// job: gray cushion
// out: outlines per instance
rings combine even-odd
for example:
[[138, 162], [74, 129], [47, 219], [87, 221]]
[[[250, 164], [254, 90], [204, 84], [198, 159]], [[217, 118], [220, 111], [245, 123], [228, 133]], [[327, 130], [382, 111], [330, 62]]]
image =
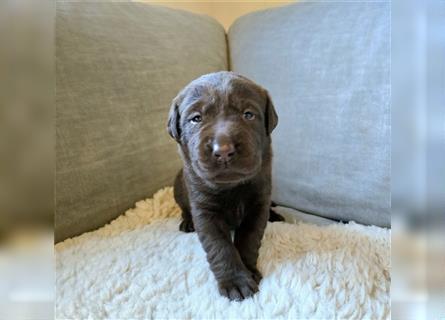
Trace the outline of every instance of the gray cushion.
[[273, 135], [274, 161], [273, 170], [274, 200], [279, 204], [322, 216], [342, 220], [354, 220], [361, 223], [390, 226], [390, 13], [390, 4], [381, 2], [338, 2], [332, 3], [320, 2], [316, 3], [300, 3], [250, 14], [237, 20], [229, 31], [229, 45], [232, 70], [245, 75], [258, 82], [270, 91], [279, 116], [279, 124]]
[[211, 18], [190, 13], [151, 5], [130, 3], [89, 3], [59, 2], [57, 6], [56, 29], [56, 67], [57, 73], [56, 102], [57, 106], [56, 215], [55, 240], [59, 241], [103, 225], [132, 206], [136, 201], [147, 197], [162, 186], [171, 185], [180, 163], [175, 144], [165, 131], [167, 115], [171, 100], [181, 88], [194, 78], [206, 73], [227, 69], [226, 40], [223, 28]]

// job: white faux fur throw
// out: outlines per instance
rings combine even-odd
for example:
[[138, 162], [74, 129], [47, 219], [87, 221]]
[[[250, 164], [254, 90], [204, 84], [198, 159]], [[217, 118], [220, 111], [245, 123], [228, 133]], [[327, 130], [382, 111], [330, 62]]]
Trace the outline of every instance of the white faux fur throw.
[[241, 302], [232, 302], [219, 295], [216, 282], [210, 269], [196, 233], [183, 233], [178, 230], [180, 212], [173, 199], [172, 188], [166, 188], [157, 192], [152, 199], [138, 202], [135, 207], [100, 229], [65, 241], [56, 245], [56, 318], [61, 319], [237, 319], [384, 319], [390, 317], [390, 230], [364, 226], [353, 223], [328, 225], [323, 227], [307, 224], [269, 223], [262, 241], [257, 268], [264, 274], [257, 294]]

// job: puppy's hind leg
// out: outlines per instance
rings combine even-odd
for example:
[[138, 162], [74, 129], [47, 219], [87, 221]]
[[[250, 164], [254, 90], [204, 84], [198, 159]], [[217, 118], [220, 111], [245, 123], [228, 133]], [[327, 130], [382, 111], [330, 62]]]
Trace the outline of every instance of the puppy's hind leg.
[[285, 218], [273, 210], [273, 206], [274, 207], [278, 206], [272, 201], [269, 210], [269, 217], [268, 221], [271, 222], [276, 222], [285, 221]]
[[177, 175], [174, 184], [174, 196], [175, 200], [181, 209], [182, 211], [182, 220], [179, 226], [179, 230], [187, 233], [195, 231], [190, 210], [190, 205], [183, 178], [183, 170], [181, 169]]
[[182, 213], [182, 220], [179, 226], [179, 230], [188, 233], [193, 232], [195, 231], [191, 215], [188, 211], [183, 210]]

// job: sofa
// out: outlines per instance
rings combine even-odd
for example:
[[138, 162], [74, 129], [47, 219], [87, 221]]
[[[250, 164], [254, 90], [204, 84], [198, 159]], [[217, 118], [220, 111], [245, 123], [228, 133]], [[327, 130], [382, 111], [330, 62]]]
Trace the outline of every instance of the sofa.
[[60, 241], [103, 226], [133, 206], [136, 201], [149, 197], [160, 188], [171, 185], [181, 164], [176, 145], [166, 131], [167, 116], [171, 100], [184, 85], [203, 74], [223, 70], [231, 70], [253, 80], [269, 90], [279, 117], [279, 123], [272, 135], [274, 155], [273, 166], [273, 199], [278, 205], [277, 211], [285, 215], [288, 221], [300, 220], [321, 223], [354, 221], [363, 224], [390, 228], [390, 2], [303, 2], [252, 13], [238, 19], [227, 32], [216, 20], [206, 16], [144, 3], [58, 2], [56, 20], [56, 193], [55, 242]]

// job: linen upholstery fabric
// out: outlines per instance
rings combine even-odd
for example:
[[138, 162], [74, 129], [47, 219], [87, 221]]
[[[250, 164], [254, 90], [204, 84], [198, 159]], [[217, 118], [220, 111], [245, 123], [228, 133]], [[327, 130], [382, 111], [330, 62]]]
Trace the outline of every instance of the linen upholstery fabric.
[[227, 69], [227, 54], [225, 33], [222, 27], [211, 18], [173, 9], [138, 3], [88, 3], [58, 2], [57, 6], [56, 27], [56, 70], [57, 74], [56, 101], [57, 106], [56, 210], [55, 240], [59, 241], [102, 226], [133, 205], [135, 201], [148, 197], [161, 187], [172, 184], [174, 176], [181, 165], [175, 144], [166, 132], [166, 120], [171, 101], [179, 90], [194, 78], [206, 73]]
[[273, 198], [278, 204], [325, 217], [341, 220], [353, 220], [361, 223], [389, 227], [390, 222], [390, 61], [389, 3], [379, 2], [353, 3], [342, 2], [300, 3], [250, 14], [239, 18], [229, 30], [229, 41], [231, 69], [252, 79], [269, 90], [279, 116], [279, 123], [273, 134], [274, 161], [273, 170]]

